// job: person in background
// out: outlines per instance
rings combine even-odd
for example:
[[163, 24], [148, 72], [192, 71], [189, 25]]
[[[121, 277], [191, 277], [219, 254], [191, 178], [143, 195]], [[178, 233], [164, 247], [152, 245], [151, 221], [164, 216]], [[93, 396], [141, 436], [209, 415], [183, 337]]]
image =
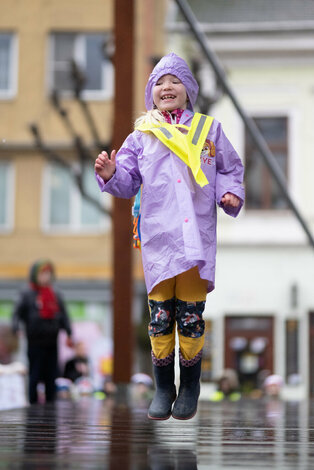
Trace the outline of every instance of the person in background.
[[16, 334], [20, 328], [20, 324], [23, 323], [25, 327], [27, 340], [27, 350], [29, 365], [29, 402], [32, 404], [38, 402], [37, 387], [39, 383], [43, 382], [45, 386], [45, 398], [46, 402], [54, 401], [56, 392], [55, 381], [58, 375], [58, 351], [57, 340], [60, 329], [64, 329], [68, 335], [67, 346], [73, 347], [71, 336], [72, 331], [70, 321], [63, 299], [53, 286], [53, 282], [55, 278], [55, 273], [53, 264], [48, 260], [40, 260], [33, 264], [30, 270], [29, 281], [29, 285], [27, 289], [21, 292], [19, 299], [15, 306], [12, 321], [13, 332]]
[[265, 378], [265, 380], [263, 386], [265, 394], [266, 397], [277, 398], [275, 399], [280, 398], [280, 394], [284, 383], [283, 379], [280, 375], [276, 374], [272, 374]]
[[75, 356], [66, 362], [63, 377], [67, 378], [73, 382], [80, 378], [89, 376], [89, 368], [88, 359], [86, 351], [86, 347], [83, 341], [80, 341], [74, 344]]
[[236, 401], [240, 400], [241, 396], [239, 389], [239, 382], [237, 372], [233, 369], [225, 369], [222, 374], [217, 381], [217, 389], [210, 397], [210, 401], [220, 401], [226, 399], [232, 401]]

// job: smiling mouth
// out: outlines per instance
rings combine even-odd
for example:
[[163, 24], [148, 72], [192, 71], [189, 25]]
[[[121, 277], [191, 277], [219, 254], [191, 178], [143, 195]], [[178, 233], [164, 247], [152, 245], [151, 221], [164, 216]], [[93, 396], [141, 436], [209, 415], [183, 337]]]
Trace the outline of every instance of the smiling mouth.
[[162, 100], [175, 99], [176, 97], [172, 95], [166, 95], [161, 98]]

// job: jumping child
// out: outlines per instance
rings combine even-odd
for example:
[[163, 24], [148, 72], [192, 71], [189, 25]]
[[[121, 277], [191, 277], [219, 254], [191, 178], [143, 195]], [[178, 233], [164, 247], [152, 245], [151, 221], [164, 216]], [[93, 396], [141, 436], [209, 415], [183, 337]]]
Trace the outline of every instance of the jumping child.
[[[198, 85], [185, 61], [172, 53], [163, 57], [154, 68], [146, 85], [145, 100], [147, 112], [135, 121], [135, 130], [128, 136], [117, 154], [114, 149], [110, 156], [105, 152], [101, 152], [95, 162], [96, 178], [101, 189], [117, 197], [130, 198], [137, 194], [141, 187], [141, 211], [140, 226], [142, 259], [150, 312], [149, 334], [151, 342], [153, 367], [156, 384], [156, 392], [148, 411], [148, 418], [164, 420], [172, 416], [177, 419], [189, 419], [195, 415], [200, 391], [201, 358], [204, 341], [204, 326], [203, 313], [207, 294], [214, 289], [216, 246], [216, 203], [228, 214], [236, 218], [244, 202], [243, 175], [243, 166], [236, 152], [226, 137], [219, 122], [212, 118], [192, 111], [198, 95]], [[174, 379], [175, 322], [177, 326], [179, 342], [180, 385], [177, 397]]]

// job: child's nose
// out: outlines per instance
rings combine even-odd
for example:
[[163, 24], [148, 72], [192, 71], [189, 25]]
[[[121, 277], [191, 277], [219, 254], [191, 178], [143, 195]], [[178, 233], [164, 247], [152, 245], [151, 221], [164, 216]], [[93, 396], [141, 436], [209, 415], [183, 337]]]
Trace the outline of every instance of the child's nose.
[[164, 89], [168, 89], [171, 88], [171, 82], [170, 81], [166, 81], [165, 83], [164, 81]]

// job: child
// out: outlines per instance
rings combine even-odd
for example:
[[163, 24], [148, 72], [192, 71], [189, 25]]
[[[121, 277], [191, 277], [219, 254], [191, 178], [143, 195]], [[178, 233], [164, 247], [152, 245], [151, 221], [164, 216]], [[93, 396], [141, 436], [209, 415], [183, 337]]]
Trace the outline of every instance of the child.
[[18, 333], [20, 321], [25, 324], [28, 347], [29, 371], [29, 400], [31, 404], [38, 402], [37, 386], [42, 380], [45, 384], [45, 397], [47, 402], [54, 401], [55, 397], [55, 380], [58, 375], [58, 356], [57, 341], [59, 330], [64, 329], [67, 333], [69, 346], [73, 345], [71, 337], [71, 328], [70, 321], [63, 300], [55, 290], [52, 285], [54, 278], [54, 268], [50, 261], [46, 260], [40, 260], [31, 267], [30, 274], [30, 285], [28, 289], [21, 293], [20, 298], [15, 307], [13, 318], [13, 332]]
[[[130, 198], [136, 194], [142, 184], [140, 226], [142, 259], [151, 316], [149, 330], [152, 349], [152, 361], [157, 390], [148, 412], [149, 418], [163, 420], [172, 416], [177, 419], [189, 419], [196, 413], [200, 387], [201, 359], [204, 340], [204, 325], [203, 314], [207, 293], [214, 289], [216, 243], [216, 202], [228, 214], [235, 217], [239, 212], [244, 200], [243, 177], [243, 167], [237, 154], [223, 133], [220, 123], [213, 119], [193, 112], [198, 93], [198, 85], [185, 61], [172, 52], [162, 58], [152, 71], [145, 90], [145, 101], [147, 113], [136, 121], [134, 131], [128, 136], [118, 153], [112, 150], [110, 158], [105, 151], [98, 155], [95, 164], [96, 177], [101, 190], [118, 197]], [[174, 378], [175, 323], [177, 323], [180, 351], [180, 385], [177, 399]]]
[[79, 341], [74, 344], [74, 351], [75, 355], [70, 359], [66, 362], [64, 369], [63, 377], [68, 379], [74, 382], [82, 377], [88, 377], [90, 374], [89, 367], [89, 363], [85, 344], [83, 341]]

